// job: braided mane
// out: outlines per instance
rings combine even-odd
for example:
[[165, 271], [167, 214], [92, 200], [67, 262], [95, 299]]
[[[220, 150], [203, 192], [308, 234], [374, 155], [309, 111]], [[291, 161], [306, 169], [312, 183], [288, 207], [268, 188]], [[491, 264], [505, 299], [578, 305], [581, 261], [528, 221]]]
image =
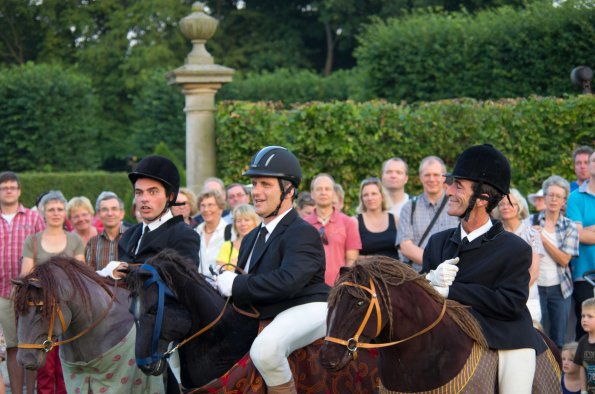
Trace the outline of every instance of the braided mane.
[[[358, 259], [354, 266], [342, 271], [329, 295], [328, 303], [330, 308], [336, 306], [339, 300], [344, 294], [358, 299], [368, 299], [368, 293], [358, 287], [338, 285], [344, 282], [352, 282], [368, 287], [370, 278], [375, 282], [379, 299], [386, 306], [390, 306], [390, 289], [411, 281], [424, 290], [435, 301], [440, 304], [446, 301], [446, 313], [461, 330], [480, 345], [487, 348], [487, 343], [484, 337], [479, 324], [464, 305], [452, 300], [444, 299], [427, 281], [424, 276], [420, 275], [407, 265], [397, 260], [382, 256], [365, 256]], [[387, 307], [389, 318], [389, 328], [392, 333], [393, 321], [392, 308]]]
[[43, 303], [41, 310], [41, 317], [45, 320], [50, 318], [53, 311], [50, 306], [55, 302], [60, 302], [61, 279], [55, 276], [60, 270], [72, 286], [72, 298], [81, 299], [84, 310], [91, 310], [91, 296], [85, 278], [96, 282], [111, 297], [112, 293], [105, 281], [93, 270], [88, 266], [80, 261], [68, 256], [60, 255], [50, 258], [43, 264], [36, 265], [30, 273], [21, 279], [23, 284], [17, 285], [13, 296], [15, 309], [17, 316], [26, 314], [30, 307], [30, 303], [39, 304]]

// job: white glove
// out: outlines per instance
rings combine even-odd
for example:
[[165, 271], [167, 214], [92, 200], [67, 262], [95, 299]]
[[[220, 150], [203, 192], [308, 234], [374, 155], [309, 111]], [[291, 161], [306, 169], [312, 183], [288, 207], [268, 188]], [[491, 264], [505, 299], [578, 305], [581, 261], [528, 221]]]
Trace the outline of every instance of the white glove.
[[119, 272], [114, 274], [115, 269], [123, 268], [127, 266], [127, 263], [118, 261], [110, 261], [102, 270], [96, 271], [97, 274], [103, 277], [110, 277], [116, 280], [118, 279], [122, 279], [125, 275], [124, 274]]
[[225, 297], [230, 297], [232, 293], [232, 289], [233, 283], [237, 274], [231, 271], [225, 271], [217, 276], [216, 280], [217, 288], [220, 294]]
[[449, 293], [449, 287], [433, 286], [433, 287], [439, 294], [445, 298], [447, 298]]
[[431, 271], [425, 276], [432, 286], [447, 287], [451, 286], [455, 278], [459, 268], [455, 265], [459, 262], [459, 257], [455, 257], [457, 258], [446, 260], [440, 264], [436, 269]]

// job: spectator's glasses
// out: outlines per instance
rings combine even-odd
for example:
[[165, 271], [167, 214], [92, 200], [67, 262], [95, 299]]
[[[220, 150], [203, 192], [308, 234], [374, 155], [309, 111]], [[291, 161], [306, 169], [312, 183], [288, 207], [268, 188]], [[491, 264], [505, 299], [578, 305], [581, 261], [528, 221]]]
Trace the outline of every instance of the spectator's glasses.
[[321, 237], [322, 242], [324, 245], [328, 245], [329, 242], [325, 232], [325, 227], [323, 226], [319, 229], [319, 233]]

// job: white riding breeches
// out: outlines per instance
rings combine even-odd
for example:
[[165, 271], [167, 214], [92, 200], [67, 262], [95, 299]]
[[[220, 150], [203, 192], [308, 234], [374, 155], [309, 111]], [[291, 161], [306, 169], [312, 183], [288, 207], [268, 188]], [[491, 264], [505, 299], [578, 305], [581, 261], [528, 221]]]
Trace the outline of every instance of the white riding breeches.
[[499, 360], [498, 371], [499, 394], [531, 394], [536, 365], [536, 353], [534, 349], [528, 348], [522, 349], [498, 350], [498, 356]]
[[255, 366], [261, 374], [267, 386], [275, 386], [290, 382], [292, 375], [287, 358], [294, 350], [307, 346], [317, 339], [324, 337], [326, 333], [327, 302], [314, 302], [296, 306], [279, 313], [272, 321], [255, 339], [250, 350], [250, 356]]

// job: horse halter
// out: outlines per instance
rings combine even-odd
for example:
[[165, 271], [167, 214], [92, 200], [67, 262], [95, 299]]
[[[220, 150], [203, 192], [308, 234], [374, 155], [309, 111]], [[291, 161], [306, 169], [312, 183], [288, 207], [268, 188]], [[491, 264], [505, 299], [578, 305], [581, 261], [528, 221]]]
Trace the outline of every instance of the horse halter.
[[172, 291], [163, 280], [155, 268], [147, 264], [143, 264], [139, 268], [150, 272], [152, 276], [143, 283], [145, 289], [156, 283], [158, 290], [158, 298], [157, 313], [153, 330], [153, 334], [151, 342], [151, 355], [141, 359], [136, 359], [137, 366], [139, 367], [154, 363], [168, 356], [158, 353], [157, 349], [158, 345], [158, 341], [161, 334], [161, 329], [163, 321], [165, 296], [166, 295], [176, 298]]
[[[47, 353], [48, 353], [55, 347], [72, 342], [86, 334], [96, 327], [107, 315], [111, 309], [115, 298], [115, 293], [114, 293], [107, 308], [106, 309], [99, 318], [88, 327], [77, 335], [61, 341], [53, 341], [52, 336], [55, 320], [57, 315], [60, 321], [62, 328], [64, 334], [67, 331], [68, 327], [65, 322], [63, 314], [58, 302], [55, 299], [52, 303], [52, 312], [46, 340], [40, 344], [25, 344], [19, 343], [16, 347], [26, 349], [40, 349]], [[33, 303], [32, 301], [27, 304], [31, 307], [39, 307], [44, 305], [43, 302]]]
[[220, 321], [224, 314], [230, 299], [228, 297], [226, 302], [220, 313], [216, 319], [189, 337], [178, 343], [168, 351], [160, 354], [157, 350], [158, 340], [161, 334], [161, 327], [163, 322], [164, 306], [164, 295], [176, 298], [172, 291], [163, 280], [155, 268], [147, 264], [143, 264], [139, 268], [148, 270], [153, 275], [143, 283], [145, 289], [155, 283], [158, 288], [158, 304], [156, 320], [153, 331], [151, 346], [151, 356], [140, 359], [136, 358], [137, 366], [142, 366], [154, 363], [160, 360], [169, 358], [178, 348], [207, 331]]
[[378, 348], [391, 346], [402, 343], [419, 336], [433, 329], [442, 319], [446, 310], [446, 299], [445, 299], [440, 313], [437, 319], [432, 323], [420, 331], [410, 336], [400, 340], [386, 343], [362, 343], [358, 341], [369, 320], [373, 310], [376, 310], [377, 320], [377, 328], [375, 337], [379, 336], [382, 325], [382, 319], [380, 306], [373, 279], [370, 277], [370, 286], [369, 288], [359, 284], [351, 282], [343, 282], [338, 285], [351, 286], [364, 290], [371, 295], [370, 303], [362, 322], [353, 337], [347, 340], [340, 339], [335, 337], [325, 336], [324, 340], [346, 346], [347, 350], [352, 354], [354, 359], [357, 358], [357, 352], [358, 348]]

